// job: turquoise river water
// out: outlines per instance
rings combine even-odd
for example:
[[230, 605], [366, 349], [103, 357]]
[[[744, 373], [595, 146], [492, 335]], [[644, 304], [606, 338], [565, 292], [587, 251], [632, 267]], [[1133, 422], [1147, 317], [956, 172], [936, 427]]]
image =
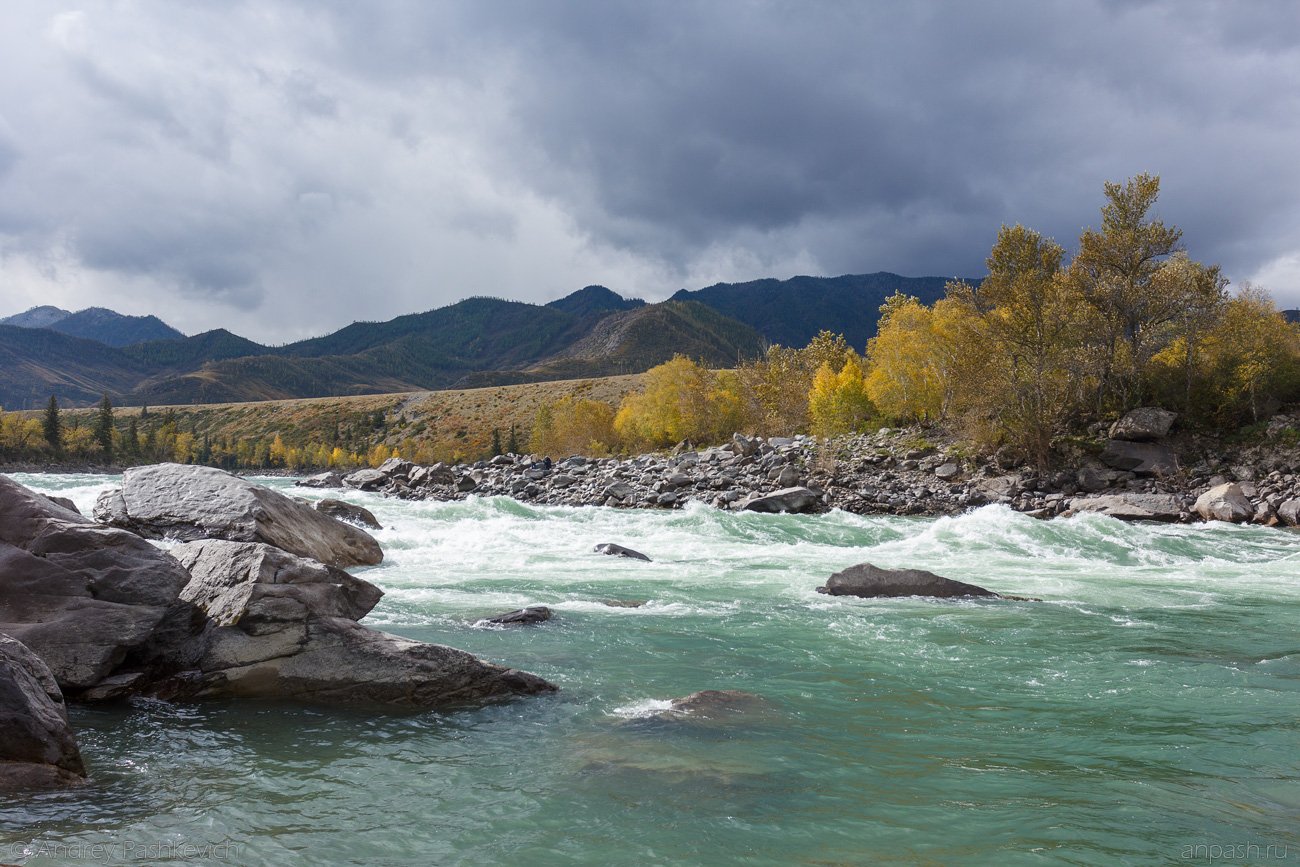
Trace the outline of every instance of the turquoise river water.
[[[1300, 861], [1300, 534], [1252, 527], [1129, 525], [1095, 515], [1041, 523], [997, 506], [943, 519], [733, 514], [702, 507], [666, 512], [529, 507], [504, 499], [412, 504], [349, 493], [379, 516], [386, 562], [361, 573], [387, 593], [365, 624], [419, 640], [448, 644], [543, 675], [562, 687], [557, 695], [450, 714], [369, 715], [281, 705], [136, 703], [71, 711], [94, 781], [83, 789], [0, 803], [0, 863], [459, 864], [1136, 864]], [[824, 597], [813, 590], [832, 572], [860, 562], [921, 568], [1043, 602], [882, 600]], [[740, 689], [762, 696], [762, 706], [717, 724], [666, 724], [647, 717], [671, 698], [704, 689]], [[107, 476], [17, 476], [26, 485], [70, 496], [87, 512]], [[549, 605], [557, 617], [541, 627], [504, 630], [475, 625], [479, 619], [532, 603]], [[591, 547], [607, 540], [644, 551], [652, 564], [597, 555]]]

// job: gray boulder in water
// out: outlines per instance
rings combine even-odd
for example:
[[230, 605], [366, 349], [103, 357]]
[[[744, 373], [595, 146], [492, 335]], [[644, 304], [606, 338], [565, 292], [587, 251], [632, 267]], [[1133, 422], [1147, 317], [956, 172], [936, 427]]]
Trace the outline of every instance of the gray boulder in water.
[[339, 520], [369, 529], [379, 530], [383, 529], [373, 513], [364, 507], [349, 503], [340, 500], [327, 498], [319, 501], [314, 505], [317, 511]]
[[854, 596], [867, 598], [922, 597], [946, 598], [977, 597], [1000, 598], [999, 594], [978, 586], [946, 578], [924, 570], [910, 569], [888, 570], [864, 562], [834, 574], [816, 592], [837, 596]]
[[48, 788], [80, 783], [85, 778], [85, 769], [76, 740], [69, 726], [63, 696], [50, 670], [39, 657], [17, 640], [0, 633], [0, 791], [31, 788]]
[[1182, 508], [1177, 498], [1168, 494], [1147, 494], [1132, 492], [1125, 493], [1087, 497], [1078, 497], [1070, 501], [1070, 509], [1076, 512], [1092, 512], [1109, 516], [1117, 519], [1134, 521], [1143, 520], [1171, 522], [1181, 520]]
[[553, 616], [553, 612], [547, 606], [529, 606], [524, 608], [509, 612], [486, 620], [488, 624], [509, 626], [518, 625], [533, 625], [549, 621]]
[[602, 543], [594, 546], [594, 551], [597, 553], [651, 562], [651, 558], [635, 550], [613, 543]]
[[1213, 487], [1200, 495], [1194, 505], [1194, 510], [1205, 520], [1216, 520], [1239, 523], [1250, 520], [1254, 514], [1254, 509], [1241, 486], [1236, 483], [1229, 482]]
[[742, 506], [742, 510], [764, 513], [804, 513], [818, 511], [822, 505], [822, 498], [806, 487], [791, 487], [778, 490], [770, 494], [755, 497], [749, 500]]
[[99, 525], [63, 508], [6, 477], [0, 475], [0, 630], [23, 643], [48, 666], [59, 686], [73, 697], [110, 676], [132, 650], [145, 642], [190, 578], [174, 558], [133, 533]]
[[169, 538], [187, 541], [209, 538], [266, 543], [292, 553], [339, 567], [377, 564], [384, 558], [378, 543], [360, 528], [338, 521], [278, 492], [214, 468], [173, 464], [163, 464], [126, 469], [121, 488], [101, 494], [93, 510], [96, 520], [135, 532], [148, 538]]
[[283, 699], [312, 703], [400, 709], [447, 707], [552, 691], [556, 688], [538, 676], [481, 661], [469, 653], [440, 645], [424, 644], [368, 629], [355, 622], [369, 611], [383, 595], [378, 588], [341, 570], [289, 554], [265, 544], [207, 540], [177, 546], [173, 551], [194, 577], [181, 596], [185, 606], [174, 611], [169, 629], [161, 630], [149, 650], [150, 662], [159, 673], [171, 669], [170, 676], [156, 679], [151, 691], [160, 697], [177, 699], [233, 697]]
[[298, 480], [295, 484], [296, 486], [320, 489], [330, 489], [343, 487], [343, 477], [340, 473], [333, 471], [328, 471]]

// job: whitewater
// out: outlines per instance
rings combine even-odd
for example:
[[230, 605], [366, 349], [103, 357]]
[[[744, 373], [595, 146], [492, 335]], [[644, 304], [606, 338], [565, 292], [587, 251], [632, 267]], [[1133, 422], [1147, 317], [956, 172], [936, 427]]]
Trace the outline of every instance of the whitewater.
[[[170, 861], [251, 864], [557, 864], [1162, 863], [1255, 853], [1260, 861], [1300, 857], [1300, 534], [1247, 526], [1126, 524], [1094, 514], [1042, 522], [994, 505], [946, 519], [733, 513], [696, 505], [675, 512], [530, 506], [500, 498], [408, 503], [349, 491], [380, 519], [384, 564], [356, 572], [386, 592], [365, 625], [424, 641], [445, 643], [540, 675], [562, 687], [557, 695], [448, 714], [377, 715], [275, 704], [135, 702], [118, 707], [73, 707], [72, 720], [93, 778], [88, 787], [0, 804], [0, 862], [88, 863], [130, 863]], [[883, 600], [826, 597], [814, 591], [831, 573], [859, 562], [921, 569], [1042, 602]], [[739, 689], [761, 697], [760, 705], [722, 721], [669, 723], [654, 716], [673, 698], [705, 689]], [[112, 476], [17, 474], [23, 485], [72, 498], [86, 515]], [[556, 618], [537, 628], [484, 627], [482, 619], [530, 604], [548, 605]], [[650, 555], [650, 563], [593, 553], [598, 543], [616, 542]], [[329, 494], [292, 488], [292, 479], [260, 479], [266, 485], [312, 500]]]

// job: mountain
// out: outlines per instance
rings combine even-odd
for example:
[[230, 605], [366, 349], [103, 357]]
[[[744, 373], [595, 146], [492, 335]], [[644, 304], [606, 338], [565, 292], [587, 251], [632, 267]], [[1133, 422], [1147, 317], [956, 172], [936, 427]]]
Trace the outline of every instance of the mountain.
[[71, 314], [53, 323], [49, 327], [64, 334], [98, 341], [108, 346], [122, 347], [146, 341], [180, 339], [186, 335], [152, 315], [142, 316], [125, 315], [105, 308], [92, 307]]
[[742, 283], [719, 283], [696, 291], [680, 290], [671, 299], [697, 301], [752, 327], [774, 344], [803, 347], [822, 329], [844, 334], [850, 345], [861, 352], [870, 338], [875, 336], [880, 305], [897, 290], [928, 304], [942, 298], [947, 277], [903, 277], [886, 271], [871, 274], [830, 277], [797, 276], [786, 280], [764, 279]]
[[545, 306], [578, 316], [587, 316], [592, 314], [625, 311], [645, 306], [646, 302], [640, 299], [626, 299], [604, 286], [590, 285], [560, 299], [550, 302]]
[[93, 340], [108, 346], [123, 347], [147, 341], [184, 339], [184, 334], [163, 322], [155, 316], [131, 316], [101, 307], [87, 308], [74, 313], [49, 305], [32, 308], [22, 313], [0, 319], [0, 324], [31, 329], [50, 329], [72, 336]]
[[[897, 290], [930, 302], [942, 295], [943, 278], [908, 278], [884, 273], [830, 278], [802, 277], [710, 286], [655, 305], [623, 297], [603, 286], [588, 286], [544, 306], [483, 296], [382, 322], [356, 322], [333, 333], [279, 347], [267, 347], [220, 329], [186, 338], [154, 317], [129, 317], [96, 308], [69, 315], [54, 323], [59, 329], [0, 326], [0, 406], [37, 409], [53, 394], [68, 404], [92, 404], [106, 391], [120, 404], [180, 404], [373, 394], [639, 373], [680, 353], [720, 368], [760, 355], [771, 341], [801, 347], [822, 328], [844, 333], [858, 349], [874, 334], [880, 303]], [[93, 341], [64, 332], [64, 327], [97, 336]], [[151, 333], [166, 335], [161, 339], [135, 339]]]
[[54, 306], [45, 305], [31, 308], [25, 312], [5, 317], [0, 319], [0, 325], [8, 325], [27, 328], [47, 328], [71, 315], [71, 312]]
[[98, 342], [70, 336], [48, 329], [0, 325], [0, 405], [9, 410], [42, 408], [52, 393], [64, 404], [89, 404], [99, 400], [103, 393], [122, 395], [131, 391], [149, 372], [148, 366], [123, 355], [121, 351]]

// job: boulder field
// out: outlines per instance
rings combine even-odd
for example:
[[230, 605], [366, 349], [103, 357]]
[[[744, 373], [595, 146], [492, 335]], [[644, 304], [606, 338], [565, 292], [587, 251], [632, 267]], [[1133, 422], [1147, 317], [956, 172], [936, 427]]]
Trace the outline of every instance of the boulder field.
[[[1157, 407], [1139, 407], [1110, 424], [1095, 426], [1095, 441], [1075, 453], [1063, 468], [1044, 473], [1019, 464], [1014, 455], [971, 456], [938, 433], [914, 429], [889, 429], [827, 441], [805, 436], [760, 438], [735, 434], [727, 444], [698, 450], [683, 442], [669, 454], [647, 454], [627, 458], [549, 457], [533, 455], [501, 455], [471, 464], [421, 466], [399, 458], [351, 474], [323, 473], [298, 483], [315, 488], [345, 487], [410, 500], [457, 500], [472, 496], [508, 496], [523, 502], [550, 505], [597, 505], [620, 508], [677, 509], [695, 502], [731, 511], [816, 513], [835, 508], [858, 514], [946, 515], [987, 504], [1000, 504], [1038, 518], [1093, 512], [1127, 520], [1181, 521], [1228, 520], [1287, 526], [1300, 524], [1300, 449], [1285, 434], [1300, 427], [1300, 421], [1282, 416], [1270, 422], [1263, 445], [1229, 449], [1222, 440], [1188, 435], [1176, 441], [1170, 437], [1178, 415]], [[1234, 482], [1249, 509], [1197, 506], [1198, 498], [1209, 489]]]

